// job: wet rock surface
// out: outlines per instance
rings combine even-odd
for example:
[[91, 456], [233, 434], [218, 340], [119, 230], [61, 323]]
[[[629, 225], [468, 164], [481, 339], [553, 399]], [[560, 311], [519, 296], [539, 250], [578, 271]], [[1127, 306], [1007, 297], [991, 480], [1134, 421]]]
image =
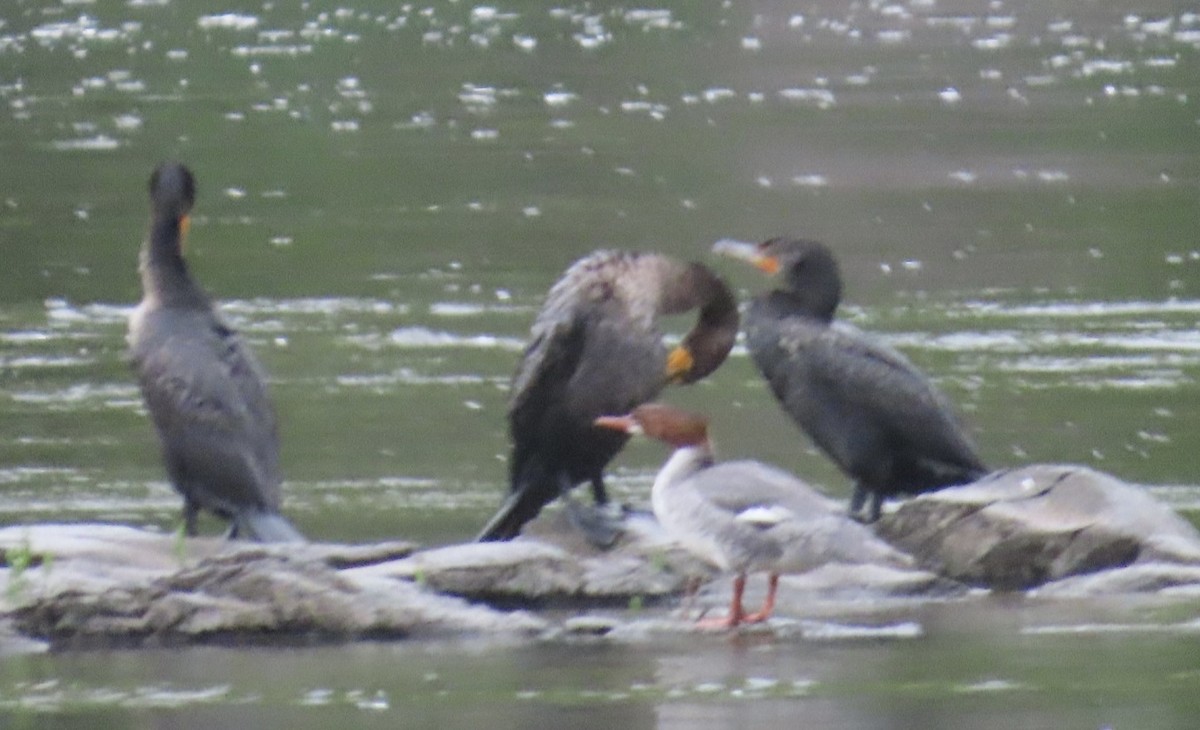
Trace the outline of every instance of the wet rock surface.
[[115, 525], [46, 525], [0, 529], [0, 545], [8, 562], [5, 606], [16, 632], [61, 646], [93, 646], [191, 643], [250, 640], [270, 638], [292, 642], [388, 638], [470, 633], [529, 634], [544, 629], [544, 621], [524, 612], [501, 613], [422, 588], [411, 581], [380, 580], [357, 572], [365, 565], [385, 563], [411, 555], [413, 546], [404, 542], [364, 546], [322, 545], [264, 546], [201, 538], [182, 541], [172, 536]]
[[[1107, 474], [1079, 466], [1037, 465], [993, 474], [973, 484], [946, 489], [909, 500], [879, 521], [878, 534], [914, 557], [921, 566], [947, 578], [975, 586], [1006, 590], [1028, 589], [1070, 577], [1153, 563], [1165, 570], [1176, 565], [1180, 584], [1193, 580], [1193, 566], [1200, 566], [1200, 534], [1191, 524], [1137, 486], [1126, 484]], [[1113, 590], [1141, 584], [1114, 576]]]
[[[649, 514], [634, 514], [615, 548], [601, 552], [580, 538], [559, 510], [550, 510], [509, 543], [462, 544], [422, 549], [404, 542], [358, 545], [321, 544], [268, 546], [206, 538], [187, 539], [127, 526], [98, 524], [38, 524], [0, 529], [0, 610], [0, 652], [29, 651], [29, 641], [56, 648], [224, 643], [301, 643], [414, 638], [554, 639], [643, 641], [661, 634], [693, 631], [692, 617], [726, 610], [732, 583], [673, 544]], [[919, 568], [833, 564], [782, 579], [776, 615], [768, 630], [808, 635], [813, 620], [909, 623], [922, 605], [948, 600], [972, 600], [994, 589], [1023, 590], [1040, 600], [1135, 594], [1193, 599], [1200, 594], [1200, 532], [1142, 490], [1090, 469], [1062, 466], [1037, 466], [997, 474], [977, 483], [908, 500], [878, 522], [879, 535], [915, 557]], [[761, 599], [766, 579], [752, 575], [745, 602], [750, 609]], [[684, 597], [690, 583], [703, 586], [696, 596]]]

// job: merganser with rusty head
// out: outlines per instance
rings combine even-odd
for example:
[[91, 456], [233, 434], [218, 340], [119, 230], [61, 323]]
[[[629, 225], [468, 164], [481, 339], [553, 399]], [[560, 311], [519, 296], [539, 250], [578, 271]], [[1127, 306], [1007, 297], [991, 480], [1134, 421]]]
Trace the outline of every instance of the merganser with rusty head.
[[[642, 434], [670, 445], [675, 450], [655, 477], [651, 497], [654, 514], [670, 536], [695, 555], [723, 571], [734, 573], [733, 594], [727, 617], [701, 622], [704, 627], [729, 628], [767, 620], [774, 610], [780, 574], [803, 572], [829, 563], [872, 564], [911, 567], [911, 559], [880, 540], [868, 528], [844, 515], [832, 502], [799, 479], [779, 469], [756, 461], [716, 462], [705, 417], [659, 403], [647, 403], [624, 415], [597, 418], [597, 425], [627, 434]], [[756, 572], [768, 573], [768, 589], [761, 609], [748, 614], [742, 604], [748, 574]]]

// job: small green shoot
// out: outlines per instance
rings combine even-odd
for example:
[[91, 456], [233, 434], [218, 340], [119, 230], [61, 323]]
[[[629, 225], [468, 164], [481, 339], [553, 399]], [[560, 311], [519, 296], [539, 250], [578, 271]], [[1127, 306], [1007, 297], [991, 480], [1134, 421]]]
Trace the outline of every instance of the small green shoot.
[[10, 602], [15, 602], [24, 591], [27, 585], [26, 571], [35, 564], [35, 556], [28, 535], [24, 535], [20, 544], [7, 552], [5, 557], [9, 568], [9, 577], [6, 589], [6, 595]]
[[181, 522], [174, 532], [174, 539], [172, 547], [173, 554], [180, 565], [186, 564], [187, 556], [187, 546], [185, 525]]

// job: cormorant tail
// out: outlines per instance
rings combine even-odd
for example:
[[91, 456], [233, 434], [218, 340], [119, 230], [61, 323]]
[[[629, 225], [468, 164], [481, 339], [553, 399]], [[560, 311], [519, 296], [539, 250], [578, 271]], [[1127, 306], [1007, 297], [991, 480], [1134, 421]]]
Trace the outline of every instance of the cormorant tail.
[[518, 536], [524, 524], [533, 519], [545, 504], [533, 490], [528, 488], [515, 491], [510, 494], [493, 517], [487, 523], [476, 538], [478, 542], [510, 540]]
[[306, 538], [285, 518], [277, 513], [258, 510], [245, 510], [236, 515], [234, 519], [234, 529], [237, 534], [246, 538], [264, 542], [307, 542]]

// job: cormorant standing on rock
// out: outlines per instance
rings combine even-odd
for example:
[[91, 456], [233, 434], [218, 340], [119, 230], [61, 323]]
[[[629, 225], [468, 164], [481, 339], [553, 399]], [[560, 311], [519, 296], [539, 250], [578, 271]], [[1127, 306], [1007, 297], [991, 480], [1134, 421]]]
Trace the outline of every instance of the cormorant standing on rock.
[[948, 401], [902, 354], [850, 325], [833, 320], [842, 292], [840, 273], [831, 250], [815, 241], [774, 238], [759, 244], [720, 240], [712, 251], [748, 261], [768, 274], [781, 274], [782, 286], [755, 299], [745, 315], [745, 329], [749, 353], [784, 409], [809, 437], [856, 483], [849, 512], [858, 514], [870, 496], [866, 521], [878, 520], [883, 498], [898, 494], [913, 494], [976, 480], [988, 472]]
[[131, 358], [148, 411], [159, 436], [168, 477], [184, 500], [183, 515], [186, 535], [195, 536], [198, 511], [204, 508], [231, 522], [229, 537], [247, 537], [265, 541], [300, 541], [305, 538], [280, 514], [281, 488], [276, 415], [267, 392], [264, 371], [238, 334], [222, 320], [209, 297], [191, 277], [181, 251], [196, 193], [192, 173], [180, 163], [163, 163], [152, 174], [149, 185], [152, 216], [140, 258], [143, 299], [130, 316], [128, 338]]
[[[685, 263], [660, 254], [601, 250], [575, 262], [552, 288], [532, 327], [531, 338], [513, 380], [508, 417], [512, 443], [509, 497], [477, 537], [482, 541], [511, 539], [547, 504], [583, 482], [589, 482], [597, 509], [586, 513], [575, 500], [566, 499], [569, 515], [595, 545], [610, 545], [619, 533], [619, 521], [609, 510], [602, 470], [624, 445], [629, 436], [593, 425], [597, 416], [625, 412], [655, 397], [668, 382], [691, 383], [708, 375], [722, 363], [734, 343], [738, 326], [737, 302], [724, 282], [700, 263]], [[698, 322], [668, 355], [658, 325], [659, 316], [683, 313], [698, 308]]]

